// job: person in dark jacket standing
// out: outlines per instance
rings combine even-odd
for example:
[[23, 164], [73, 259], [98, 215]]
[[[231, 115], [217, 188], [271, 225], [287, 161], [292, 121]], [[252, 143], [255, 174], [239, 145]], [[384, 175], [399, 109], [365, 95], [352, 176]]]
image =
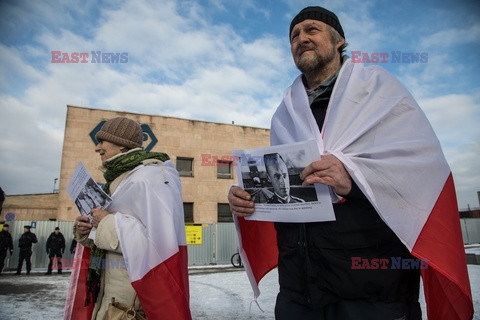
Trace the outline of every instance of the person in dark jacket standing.
[[56, 265], [58, 266], [58, 274], [62, 274], [62, 266], [61, 259], [63, 254], [65, 250], [65, 239], [63, 235], [60, 231], [59, 227], [56, 227], [54, 231], [48, 238], [46, 244], [46, 251], [49, 256], [49, 261], [48, 270], [46, 276], [52, 274], [52, 265], [55, 258], [57, 261]]
[[24, 232], [19, 240], [19, 250], [20, 248], [19, 259], [16, 275], [20, 275], [22, 268], [24, 259], [26, 262], [26, 274], [29, 275], [31, 270], [31, 265], [32, 245], [38, 242], [36, 235], [30, 231], [31, 227], [32, 226], [26, 225], [24, 227]]
[[[324, 153], [320, 159], [312, 163], [301, 172], [300, 178], [305, 186], [320, 183], [328, 186], [334, 200], [335, 221], [298, 223], [286, 222], [275, 222], [278, 253], [278, 271], [280, 288], [275, 307], [276, 320], [287, 319], [422, 319], [419, 301], [420, 270], [412, 268], [356, 268], [351, 261], [362, 256], [368, 261], [397, 257], [401, 260], [413, 259], [409, 251], [378, 213], [363, 191], [347, 170], [344, 164], [346, 157], [341, 158], [342, 153]], [[271, 138], [272, 145], [306, 141], [313, 138], [332, 149], [333, 130], [338, 130], [341, 120], [332, 125], [335, 120], [334, 116], [326, 117], [334, 96], [334, 86], [338, 79], [338, 86], [345, 86], [340, 77], [347, 77], [349, 73], [341, 73], [346, 67], [353, 68], [351, 62], [343, 53], [346, 46], [344, 33], [338, 17], [327, 9], [319, 7], [306, 7], [292, 20], [289, 33], [292, 56], [297, 67], [302, 73], [289, 90], [272, 119]], [[248, 192], [235, 185], [230, 190], [228, 198], [232, 212], [239, 217], [250, 216], [256, 210]], [[351, 110], [360, 110], [359, 95], [352, 98], [347, 95], [354, 91], [338, 89], [339, 95], [352, 105]], [[377, 135], [374, 142], [368, 135], [364, 142], [355, 144], [358, 149], [370, 150], [369, 145], [375, 145], [379, 149]], [[358, 151], [362, 156], [375, 159], [371, 153]], [[366, 115], [362, 117], [356, 122], [366, 126]], [[349, 88], [359, 88], [363, 83], [357, 85], [348, 83]], [[379, 108], [373, 102], [368, 107]], [[385, 129], [379, 125], [373, 130]], [[346, 141], [342, 141], [337, 144], [348, 145]], [[368, 84], [369, 94], [373, 85]], [[348, 150], [349, 155], [357, 152]], [[359, 141], [356, 137], [351, 141]], [[309, 124], [304, 126], [302, 121]]]
[[0, 186], [0, 216], [1, 216], [3, 205], [5, 198], [5, 194], [2, 188]]
[[0, 276], [4, 266], [4, 261], [6, 257], [7, 253], [7, 250], [12, 256], [13, 250], [13, 242], [12, 237], [8, 230], [9, 229], [9, 225], [8, 224], [4, 224], [2, 230], [1, 232], [0, 230]]

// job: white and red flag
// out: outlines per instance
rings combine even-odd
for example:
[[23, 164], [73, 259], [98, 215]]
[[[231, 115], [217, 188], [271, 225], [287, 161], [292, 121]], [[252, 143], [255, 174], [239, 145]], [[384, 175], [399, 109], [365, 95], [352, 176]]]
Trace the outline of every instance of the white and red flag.
[[[112, 196], [113, 201], [107, 209], [115, 214], [115, 226], [130, 279], [148, 319], [191, 319], [189, 299], [188, 263], [183, 211], [182, 192], [179, 176], [171, 162], [167, 161], [159, 165], [141, 165], [132, 170], [116, 189]], [[67, 303], [72, 302], [72, 306], [66, 308], [65, 319], [91, 319], [82, 316], [88, 312], [83, 305], [86, 291], [82, 292], [86, 278], [86, 272], [79, 271], [76, 283], [70, 285], [70, 291], [77, 290], [68, 294]]]
[[[307, 95], [300, 76], [285, 92], [283, 100], [272, 119], [271, 132], [271, 144], [276, 145], [316, 139], [320, 154], [333, 154], [342, 162], [352, 178], [370, 201], [382, 218], [416, 258], [428, 260], [428, 268], [421, 270], [429, 319], [470, 319], [473, 315], [473, 307], [453, 179], [439, 142], [428, 120], [411, 95], [393, 76], [378, 66], [365, 67], [347, 60], [342, 66], [332, 93], [323, 127], [320, 131], [310, 109]], [[239, 217], [236, 221], [243, 260], [256, 298], [259, 294], [258, 283], [265, 274], [276, 266], [278, 254], [273, 223], [251, 221]]]

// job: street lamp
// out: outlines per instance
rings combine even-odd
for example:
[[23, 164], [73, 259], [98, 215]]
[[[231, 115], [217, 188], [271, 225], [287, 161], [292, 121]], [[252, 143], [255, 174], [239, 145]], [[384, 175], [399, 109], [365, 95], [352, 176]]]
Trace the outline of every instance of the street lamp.
[[56, 187], [56, 185], [58, 178], [54, 178], [54, 182], [53, 189], [52, 193], [55, 193]]

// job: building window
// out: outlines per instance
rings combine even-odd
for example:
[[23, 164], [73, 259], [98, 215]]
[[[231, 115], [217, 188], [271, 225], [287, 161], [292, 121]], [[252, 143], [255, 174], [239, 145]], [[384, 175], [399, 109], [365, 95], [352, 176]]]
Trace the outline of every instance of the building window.
[[176, 168], [179, 173], [180, 176], [186, 176], [193, 177], [193, 158], [187, 158], [177, 157], [176, 162]]
[[192, 223], [194, 222], [193, 209], [193, 203], [185, 203], [184, 201], [183, 205], [184, 211], [184, 219], [185, 223]]
[[217, 206], [218, 217], [217, 220], [219, 222], [233, 222], [233, 219], [232, 214], [230, 211], [230, 209], [229, 204], [222, 203], [218, 203]]
[[230, 161], [226, 161], [218, 160], [217, 163], [217, 178], [227, 179], [231, 179], [233, 178], [232, 169], [232, 162]]

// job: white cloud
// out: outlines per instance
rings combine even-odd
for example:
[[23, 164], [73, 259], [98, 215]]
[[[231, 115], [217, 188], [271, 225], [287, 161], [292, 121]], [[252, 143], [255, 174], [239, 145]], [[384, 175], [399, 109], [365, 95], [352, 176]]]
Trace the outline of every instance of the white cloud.
[[30, 108], [16, 99], [1, 95], [0, 100], [0, 128], [2, 128], [2, 139], [0, 139], [0, 164], [0, 174], [2, 187], [7, 194], [16, 193], [44, 193], [53, 191], [51, 187], [54, 178], [59, 176], [60, 169], [61, 149], [63, 137], [63, 133], [59, 134], [50, 130], [41, 128], [41, 121], [48, 121], [48, 118], [39, 119], [32, 113]]
[[[249, 39], [232, 23], [216, 23], [211, 21], [214, 14], [231, 14], [235, 9], [244, 20], [246, 29], [251, 14], [269, 21], [274, 9], [254, 1], [230, 2], [210, 0], [208, 7], [194, 1], [143, 1], [119, 1], [100, 4], [94, 1], [86, 1], [83, 6], [73, 6], [68, 2], [45, 1], [4, 6], [8, 13], [1, 13], [0, 27], [10, 32], [0, 41], [0, 126], [4, 133], [0, 145], [0, 174], [2, 187], [9, 193], [50, 192], [59, 170], [67, 104], [212, 121], [264, 127], [269, 127], [270, 119], [282, 96], [284, 90], [292, 81], [294, 68], [285, 34], [291, 19], [303, 6], [319, 4], [314, 1], [283, 1], [290, 9], [277, 34], [259, 33]], [[466, 68], [459, 62], [449, 64], [449, 55], [430, 56], [426, 65], [402, 65], [400, 69], [401, 80], [415, 93], [441, 140], [456, 180], [461, 207], [472, 202], [470, 195], [478, 189], [479, 173], [475, 163], [480, 137], [478, 127], [480, 105], [478, 95], [448, 94], [434, 86], [434, 80], [456, 76]], [[349, 50], [371, 51], [390, 39], [391, 34], [379, 27], [379, 23], [372, 15], [376, 1], [327, 1], [324, 5], [339, 15], [351, 46]], [[50, 64], [52, 50], [75, 52], [98, 50], [105, 52], [128, 52], [128, 64]], [[463, 31], [470, 31], [471, 35], [461, 43], [475, 41], [472, 35], [479, 35], [475, 25], [467, 30], [453, 29], [445, 34], [452, 42]], [[425, 37], [424, 44], [441, 46], [439, 33]], [[13, 41], [16, 31], [21, 41]], [[24, 39], [29, 33], [32, 39]], [[456, 82], [464, 81], [458, 76]]]
[[464, 143], [472, 141], [480, 141], [480, 128], [478, 124], [480, 120], [480, 115], [478, 111], [480, 108], [480, 101], [474, 99], [474, 97], [465, 95], [451, 94], [452, 95], [440, 96], [429, 99], [418, 100], [420, 105], [426, 114], [430, 121], [439, 138], [445, 146], [455, 145], [460, 143]]
[[0, 91], [6, 90], [8, 89], [13, 91], [15, 90], [13, 81], [14, 82], [26, 81], [25, 82], [37, 81], [41, 79], [41, 73], [25, 61], [22, 60], [22, 53], [21, 49], [8, 47], [0, 43], [0, 55], [1, 59], [0, 68], [0, 87], [1, 87]]
[[480, 108], [480, 100], [474, 95], [463, 95], [453, 94], [451, 95], [441, 96], [429, 99], [419, 100], [419, 104], [424, 110], [441, 142], [446, 158], [451, 167], [456, 185], [458, 202], [460, 208], [466, 208], [469, 203], [471, 207], [478, 206], [476, 191], [480, 191], [480, 169], [478, 158], [480, 154], [480, 128], [478, 124], [480, 121], [480, 116], [478, 112]]
[[477, 140], [462, 144], [453, 148], [444, 148], [445, 155], [450, 165], [456, 186], [457, 199], [460, 209], [466, 209], [469, 205], [471, 208], [476, 207], [480, 207], [479, 201], [477, 196], [477, 192], [480, 191], [480, 166], [478, 165], [480, 152], [480, 142]]
[[[2, 121], [2, 130], [9, 131], [2, 143], [2, 164], [1, 174], [3, 187], [10, 193], [49, 192], [52, 181], [58, 174], [67, 104], [106, 108], [223, 122], [267, 127], [273, 110], [279, 102], [284, 83], [277, 78], [281, 77], [276, 65], [284, 63], [289, 53], [284, 52], [278, 40], [271, 36], [256, 39], [252, 42], [246, 41], [236, 34], [230, 26], [214, 25], [201, 20], [201, 16], [183, 17], [176, 13], [175, 1], [161, 2], [138, 1], [123, 3], [102, 11], [97, 22], [90, 21], [92, 33], [87, 37], [73, 28], [46, 28], [41, 30], [22, 52], [20, 47], [0, 45], [3, 62], [1, 82], [8, 83], [9, 79], [6, 75], [13, 74], [23, 80], [26, 86], [16, 99], [11, 93], [2, 95], [0, 102], [0, 117]], [[68, 53], [96, 50], [116, 52], [129, 52], [129, 62], [123, 65], [95, 64], [74, 64], [50, 63], [52, 49]], [[43, 7], [41, 14], [52, 25], [55, 15], [54, 10], [65, 11], [61, 8]], [[25, 175], [34, 176], [34, 171], [41, 171], [37, 180], [27, 186], [15, 180]], [[59, 24], [70, 25], [65, 21]], [[193, 9], [192, 14], [199, 13]]]
[[438, 47], [443, 48], [450, 47], [462, 44], [475, 43], [480, 43], [480, 24], [478, 22], [466, 28], [452, 28], [436, 32], [423, 38], [420, 43], [420, 46], [426, 48], [431, 48]]

